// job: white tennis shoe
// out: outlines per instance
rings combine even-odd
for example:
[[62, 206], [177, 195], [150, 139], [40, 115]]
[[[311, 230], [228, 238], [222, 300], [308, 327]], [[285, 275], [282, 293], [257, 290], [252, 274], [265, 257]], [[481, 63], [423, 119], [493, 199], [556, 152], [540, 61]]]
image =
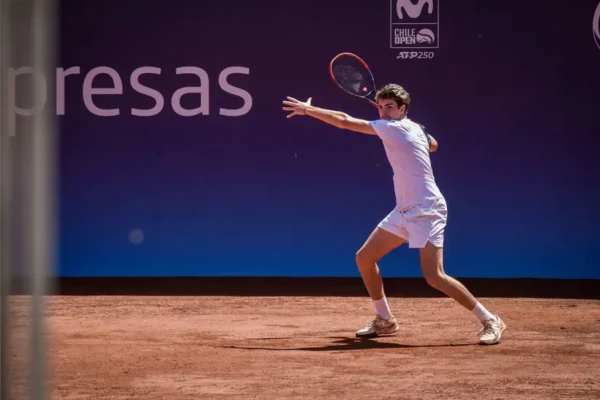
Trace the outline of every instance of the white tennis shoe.
[[394, 316], [388, 319], [384, 319], [378, 315], [373, 319], [374, 320], [369, 321], [365, 327], [357, 331], [356, 332], [356, 337], [363, 338], [373, 338], [382, 335], [389, 335], [394, 333], [399, 330], [399, 326]]
[[507, 329], [505, 324], [500, 317], [496, 316], [495, 320], [490, 319], [484, 322], [482, 328], [479, 332], [479, 343], [483, 345], [487, 345], [496, 344], [500, 342], [503, 332]]

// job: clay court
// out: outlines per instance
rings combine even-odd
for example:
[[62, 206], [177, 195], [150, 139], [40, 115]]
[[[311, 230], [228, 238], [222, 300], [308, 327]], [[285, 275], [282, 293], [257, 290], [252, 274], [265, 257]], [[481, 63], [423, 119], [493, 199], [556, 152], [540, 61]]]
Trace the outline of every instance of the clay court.
[[[391, 305], [403, 326], [398, 335], [374, 340], [354, 340], [353, 331], [373, 315], [371, 303], [364, 297], [88, 296], [57, 296], [49, 299], [48, 310], [53, 376], [53, 399], [368, 399], [372, 398], [391, 399], [598, 399], [600, 395], [600, 300], [523, 299], [483, 298], [489, 309], [500, 312], [508, 326], [501, 345], [477, 346], [478, 321], [447, 298], [390, 298]], [[25, 304], [25, 297], [14, 299], [14, 305]]]

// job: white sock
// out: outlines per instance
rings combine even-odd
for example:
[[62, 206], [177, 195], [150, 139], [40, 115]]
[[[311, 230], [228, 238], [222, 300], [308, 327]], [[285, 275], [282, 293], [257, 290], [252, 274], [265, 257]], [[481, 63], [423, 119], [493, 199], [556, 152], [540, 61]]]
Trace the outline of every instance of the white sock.
[[377, 314], [384, 319], [388, 319], [391, 318], [392, 314], [387, 301], [385, 295], [382, 299], [378, 300], [373, 300]]
[[491, 313], [482, 305], [478, 302], [473, 309], [472, 312], [478, 317], [481, 322], [492, 319], [492, 320], [496, 320], [496, 317]]

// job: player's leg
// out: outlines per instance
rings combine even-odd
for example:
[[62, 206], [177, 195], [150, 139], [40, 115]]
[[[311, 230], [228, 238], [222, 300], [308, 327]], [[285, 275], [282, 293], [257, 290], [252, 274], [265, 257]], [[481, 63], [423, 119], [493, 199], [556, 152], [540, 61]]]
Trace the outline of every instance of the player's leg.
[[368, 322], [366, 326], [355, 333], [359, 337], [374, 337], [384, 334], [390, 334], [396, 332], [399, 328], [397, 323], [390, 309], [385, 294], [382, 276], [377, 262], [391, 251], [400, 246], [406, 241], [401, 235], [400, 230], [395, 219], [399, 218], [395, 209], [375, 228], [366, 241], [356, 254], [356, 263], [368, 293], [375, 306], [376, 316], [373, 320]]
[[480, 343], [485, 344], [499, 343], [502, 333], [507, 328], [501, 319], [487, 310], [470, 292], [463, 284], [445, 273], [443, 263], [443, 250], [444, 236], [447, 219], [447, 209], [445, 200], [439, 199], [422, 206], [416, 207], [406, 215], [407, 224], [406, 225], [410, 238], [409, 247], [420, 248], [420, 257], [422, 272], [428, 284], [450, 297], [477, 316], [484, 328], [480, 331]]
[[406, 241], [399, 236], [378, 226], [374, 230], [356, 254], [356, 263], [368, 293], [373, 301], [377, 301], [385, 298], [383, 282], [382, 277], [377, 262], [387, 254], [404, 243]]
[[438, 290], [450, 297], [477, 316], [482, 323], [483, 327], [479, 333], [479, 340], [481, 344], [495, 344], [499, 342], [506, 326], [502, 320], [497, 316], [489, 312], [470, 292], [464, 285], [454, 278], [445, 274], [443, 266], [443, 247], [438, 247], [429, 241], [424, 247], [420, 249], [420, 258], [423, 274], [428, 284]]
[[[420, 259], [422, 272], [428, 284], [432, 287], [442, 292], [456, 301], [464, 307], [471, 311], [477, 305], [477, 301], [464, 285], [455, 279], [445, 274], [443, 266], [443, 248], [433, 245], [429, 240], [420, 250]], [[488, 317], [492, 315], [488, 313]]]

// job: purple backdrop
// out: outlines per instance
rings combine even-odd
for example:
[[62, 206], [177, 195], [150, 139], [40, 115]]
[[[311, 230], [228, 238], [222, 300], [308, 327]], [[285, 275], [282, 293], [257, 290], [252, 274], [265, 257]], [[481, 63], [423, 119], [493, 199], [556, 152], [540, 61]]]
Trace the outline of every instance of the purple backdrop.
[[[409, 117], [427, 126], [440, 143], [440, 150], [432, 155], [434, 170], [449, 207], [445, 260], [448, 273], [464, 277], [519, 277], [600, 278], [600, 264], [595, 256], [599, 219], [594, 209], [600, 200], [594, 140], [599, 131], [600, 35], [595, 39], [593, 28], [600, 17], [598, 0], [582, 0], [567, 6], [561, 3], [454, 1], [421, 1], [423, 9], [406, 0], [400, 20], [395, 1], [319, 2], [230, 2], [112, 1], [88, 3], [62, 0], [60, 32], [61, 53], [57, 73], [60, 132], [60, 276], [262, 275], [267, 276], [358, 276], [353, 256], [373, 228], [394, 206], [391, 172], [379, 138], [337, 129], [307, 118], [286, 119], [280, 103], [287, 94], [304, 100], [311, 95], [315, 105], [341, 110], [366, 119], [377, 119], [376, 110], [366, 102], [346, 95], [333, 85], [327, 73], [330, 59], [344, 50], [361, 55], [373, 69], [378, 86], [393, 81], [404, 85], [414, 98]], [[381, 264], [386, 276], [419, 276], [418, 253], [404, 248], [385, 258]]]

